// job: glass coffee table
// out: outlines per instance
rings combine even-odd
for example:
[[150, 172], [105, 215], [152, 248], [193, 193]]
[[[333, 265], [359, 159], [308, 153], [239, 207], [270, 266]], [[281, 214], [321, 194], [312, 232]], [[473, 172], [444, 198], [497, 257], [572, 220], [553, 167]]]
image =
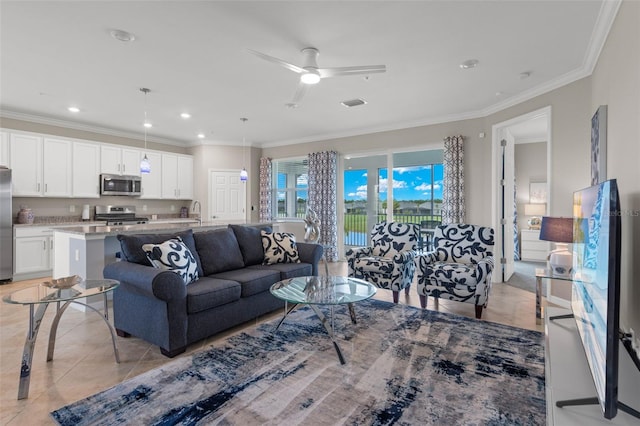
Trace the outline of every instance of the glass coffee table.
[[[120, 362], [116, 341], [114, 327], [109, 323], [107, 305], [107, 293], [118, 287], [119, 281], [109, 279], [95, 280], [83, 280], [79, 277], [75, 276], [44, 282], [38, 285], [18, 290], [4, 297], [2, 301], [12, 304], [28, 305], [30, 314], [28, 330], [23, 352], [19, 382], [18, 399], [24, 399], [28, 397], [33, 354], [37, 334], [46, 310], [50, 303], [56, 303], [57, 310], [51, 326], [47, 356], [47, 361], [51, 361], [53, 357], [57, 328], [61, 316], [71, 303], [81, 304], [87, 308], [96, 312], [103, 318], [111, 333], [116, 363]], [[104, 295], [104, 312], [102, 313], [92, 306], [81, 301], [81, 299], [100, 294]], [[34, 312], [34, 306], [38, 304], [38, 309]]]
[[[352, 322], [356, 325], [354, 303], [368, 299], [376, 293], [376, 287], [364, 280], [341, 276], [306, 276], [283, 280], [271, 286], [270, 291], [276, 297], [285, 301], [285, 314], [276, 327], [276, 332], [286, 318], [300, 305], [308, 305], [320, 320], [332, 341], [341, 364], [346, 364], [340, 348], [334, 337], [334, 321], [333, 308], [337, 305], [347, 305]], [[330, 319], [326, 317], [319, 308], [319, 305], [330, 305]], [[293, 304], [289, 309], [288, 304]]]

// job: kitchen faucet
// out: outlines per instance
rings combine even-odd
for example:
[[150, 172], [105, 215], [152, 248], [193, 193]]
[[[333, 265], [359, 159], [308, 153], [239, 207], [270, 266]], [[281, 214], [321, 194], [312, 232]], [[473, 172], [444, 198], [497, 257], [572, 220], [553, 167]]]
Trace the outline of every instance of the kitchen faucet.
[[199, 201], [197, 200], [193, 201], [192, 212], [196, 213], [196, 205], [198, 208], [197, 210], [198, 216], [197, 218], [199, 225], [202, 225], [201, 210], [201, 205]]

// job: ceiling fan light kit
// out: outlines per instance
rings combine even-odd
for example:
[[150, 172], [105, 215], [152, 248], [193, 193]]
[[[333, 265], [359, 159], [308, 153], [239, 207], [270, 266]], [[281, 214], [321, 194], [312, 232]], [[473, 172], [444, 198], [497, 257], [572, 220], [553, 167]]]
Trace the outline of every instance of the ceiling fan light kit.
[[303, 65], [299, 66], [254, 50], [248, 49], [249, 52], [265, 60], [279, 65], [289, 70], [300, 74], [300, 84], [291, 103], [285, 105], [298, 105], [300, 100], [305, 92], [304, 85], [310, 85], [317, 84], [321, 79], [333, 77], [355, 75], [367, 75], [375, 73], [382, 73], [386, 72], [386, 65], [380, 65], [351, 66], [347, 67], [320, 68], [317, 63], [317, 59], [319, 55], [319, 50], [312, 47], [307, 47], [301, 50], [303, 57]]

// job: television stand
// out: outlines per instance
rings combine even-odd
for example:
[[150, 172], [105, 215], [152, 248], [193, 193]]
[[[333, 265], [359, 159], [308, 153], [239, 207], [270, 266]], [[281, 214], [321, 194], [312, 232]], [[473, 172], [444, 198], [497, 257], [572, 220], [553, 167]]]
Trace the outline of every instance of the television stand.
[[[610, 420], [606, 420], [596, 398], [583, 398], [586, 392], [595, 394], [595, 388], [581, 341], [574, 321], [553, 321], [552, 317], [571, 315], [567, 309], [549, 307], [545, 316], [546, 343], [545, 347], [547, 414], [547, 424], [564, 426], [619, 425], [638, 426], [638, 419], [624, 410], [619, 403], [619, 410], [617, 416]], [[640, 373], [625, 348], [620, 347], [619, 382], [619, 399], [625, 401], [627, 408], [640, 407]], [[580, 406], [571, 404], [575, 400], [584, 400], [594, 403]], [[559, 401], [563, 407], [556, 406]]]

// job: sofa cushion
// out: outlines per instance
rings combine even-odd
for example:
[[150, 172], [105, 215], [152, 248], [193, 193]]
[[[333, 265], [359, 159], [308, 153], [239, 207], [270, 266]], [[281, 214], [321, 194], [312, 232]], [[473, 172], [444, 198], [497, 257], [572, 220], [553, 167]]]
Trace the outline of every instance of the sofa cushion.
[[278, 264], [266, 265], [257, 265], [249, 266], [248, 269], [266, 270], [277, 271], [280, 273], [280, 280], [303, 276], [313, 276], [313, 268], [311, 264], [307, 263], [276, 263]]
[[262, 243], [264, 251], [264, 257], [263, 264], [268, 265], [278, 263], [299, 263], [300, 261], [294, 235], [290, 233], [272, 232], [261, 231]]
[[181, 276], [185, 284], [189, 284], [199, 279], [197, 264], [193, 255], [189, 249], [183, 242], [181, 238], [177, 237], [163, 242], [159, 244], [144, 244], [142, 247], [152, 265], [156, 268], [171, 271]]
[[261, 236], [261, 230], [268, 232], [272, 232], [272, 228], [269, 226], [255, 227], [251, 226], [230, 224], [229, 227], [233, 230], [241, 250], [245, 266], [262, 264], [264, 257], [264, 251]]
[[221, 279], [208, 277], [203, 277], [187, 287], [187, 312], [190, 314], [203, 311], [236, 301], [240, 299], [241, 287], [239, 283], [235, 281]]
[[180, 237], [184, 243], [192, 253], [198, 266], [198, 275], [203, 277], [203, 272], [193, 233], [191, 229], [175, 233], [159, 234], [147, 234], [117, 235], [117, 239], [120, 241], [121, 249], [124, 259], [129, 262], [149, 266], [153, 266], [148, 259], [145, 252], [142, 247], [145, 244], [156, 244], [161, 243], [172, 238]]
[[230, 280], [239, 282], [241, 286], [241, 297], [246, 297], [269, 290], [270, 286], [281, 280], [280, 279], [280, 272], [276, 270], [264, 269], [243, 268], [241, 269], [219, 273], [212, 276], [214, 278]]
[[224, 228], [203, 232], [199, 232], [194, 235], [196, 245], [201, 261], [203, 271], [203, 275], [207, 276], [212, 274], [237, 269], [244, 267], [243, 257], [234, 233], [231, 228]]

